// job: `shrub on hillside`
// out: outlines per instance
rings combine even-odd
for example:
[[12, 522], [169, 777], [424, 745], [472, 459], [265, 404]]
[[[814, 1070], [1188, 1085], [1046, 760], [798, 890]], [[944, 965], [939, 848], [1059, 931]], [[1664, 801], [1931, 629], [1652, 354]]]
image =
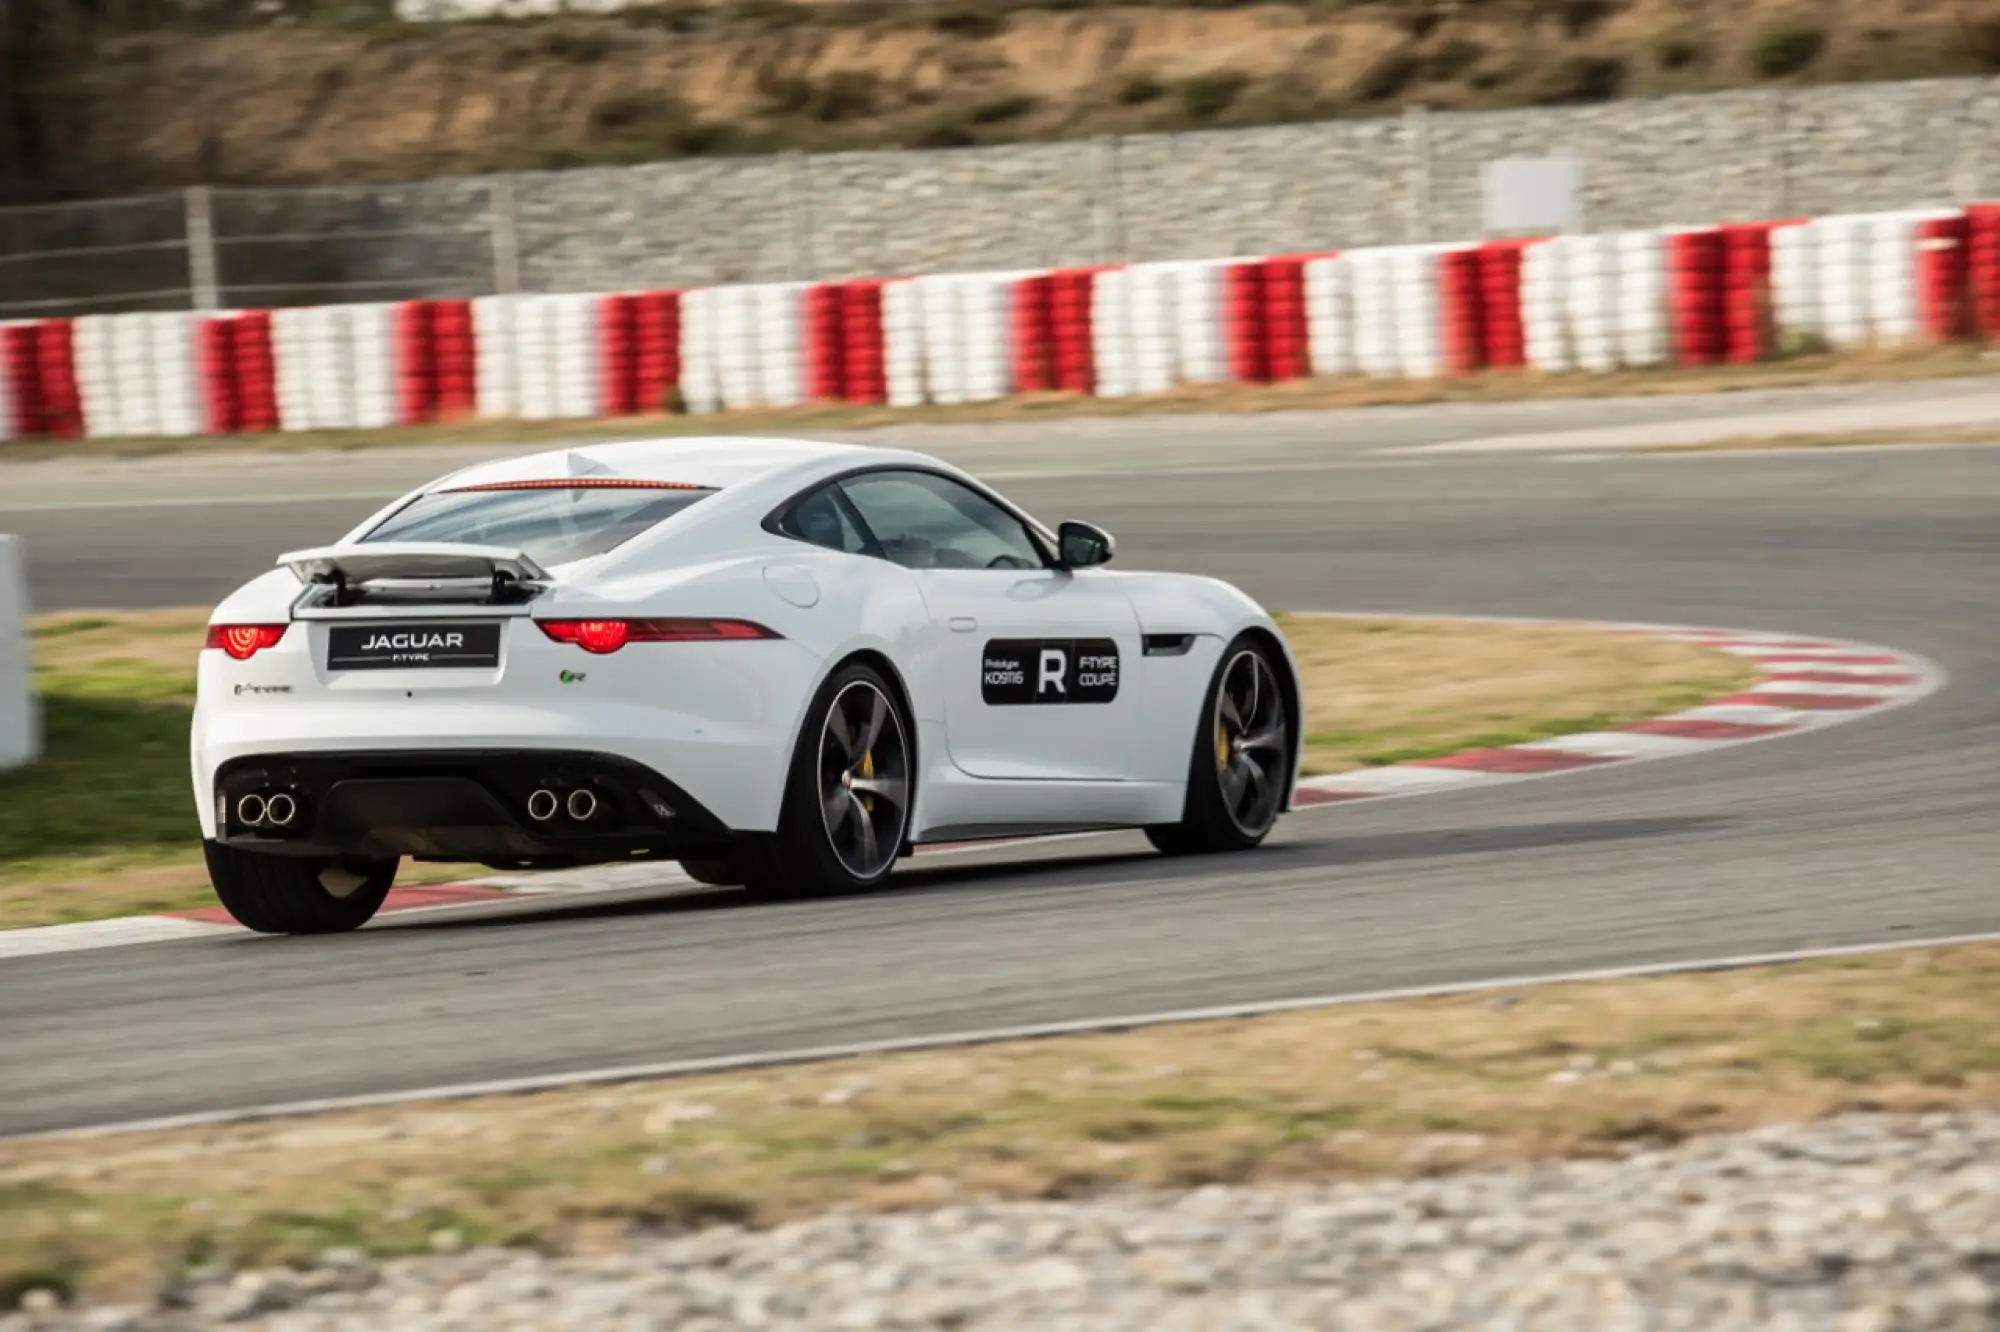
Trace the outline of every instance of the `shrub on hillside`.
[[1826, 38], [1822, 29], [1799, 23], [1785, 23], [1766, 28], [1756, 38], [1751, 52], [1752, 62], [1757, 72], [1766, 77], [1777, 78], [1799, 72], [1812, 64], [1824, 50]]

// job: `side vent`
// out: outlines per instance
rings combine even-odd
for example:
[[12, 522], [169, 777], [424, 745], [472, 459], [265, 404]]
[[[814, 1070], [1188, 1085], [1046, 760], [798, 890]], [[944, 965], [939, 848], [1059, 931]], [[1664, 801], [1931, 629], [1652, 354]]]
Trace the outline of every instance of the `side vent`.
[[1143, 637], [1143, 654], [1150, 657], [1176, 657], [1186, 655], [1192, 648], [1196, 636], [1192, 634], [1148, 634]]

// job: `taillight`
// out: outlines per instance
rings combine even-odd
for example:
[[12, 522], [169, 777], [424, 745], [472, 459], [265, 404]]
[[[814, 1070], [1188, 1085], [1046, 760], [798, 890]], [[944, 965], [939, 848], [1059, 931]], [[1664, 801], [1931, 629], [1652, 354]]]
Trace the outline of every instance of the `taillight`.
[[288, 628], [285, 624], [266, 625], [210, 625], [205, 646], [210, 649], [220, 649], [236, 660], [247, 660], [261, 650], [276, 646], [283, 638]]
[[619, 650], [631, 639], [631, 622], [619, 620], [588, 620], [584, 621], [540, 621], [543, 632], [553, 640], [580, 646], [590, 653], [607, 654]]
[[665, 619], [609, 620], [540, 620], [536, 622], [547, 636], [557, 642], [576, 645], [594, 654], [610, 654], [631, 643], [707, 641], [738, 641], [780, 638], [775, 631], [754, 622], [730, 619], [669, 618]]

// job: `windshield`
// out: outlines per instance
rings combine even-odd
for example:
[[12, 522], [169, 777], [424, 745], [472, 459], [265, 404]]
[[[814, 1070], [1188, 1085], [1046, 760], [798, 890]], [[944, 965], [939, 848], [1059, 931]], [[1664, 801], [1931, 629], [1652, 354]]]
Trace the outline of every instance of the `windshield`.
[[602, 555], [716, 491], [675, 485], [581, 483], [506, 484], [422, 495], [389, 517], [362, 538], [363, 542], [440, 542], [494, 546], [521, 550], [546, 567]]

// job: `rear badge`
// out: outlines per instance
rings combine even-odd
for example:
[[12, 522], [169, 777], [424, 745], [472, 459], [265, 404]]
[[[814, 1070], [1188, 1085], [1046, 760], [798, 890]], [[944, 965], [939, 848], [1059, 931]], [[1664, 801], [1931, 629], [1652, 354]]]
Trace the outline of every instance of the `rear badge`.
[[581, 683], [587, 679], [587, 673], [571, 671], [567, 669], [560, 671], [559, 678], [563, 684]]
[[453, 622], [443, 624], [400, 626], [333, 626], [329, 631], [327, 667], [334, 670], [452, 668], [494, 668], [498, 666], [502, 627], [499, 623]]

